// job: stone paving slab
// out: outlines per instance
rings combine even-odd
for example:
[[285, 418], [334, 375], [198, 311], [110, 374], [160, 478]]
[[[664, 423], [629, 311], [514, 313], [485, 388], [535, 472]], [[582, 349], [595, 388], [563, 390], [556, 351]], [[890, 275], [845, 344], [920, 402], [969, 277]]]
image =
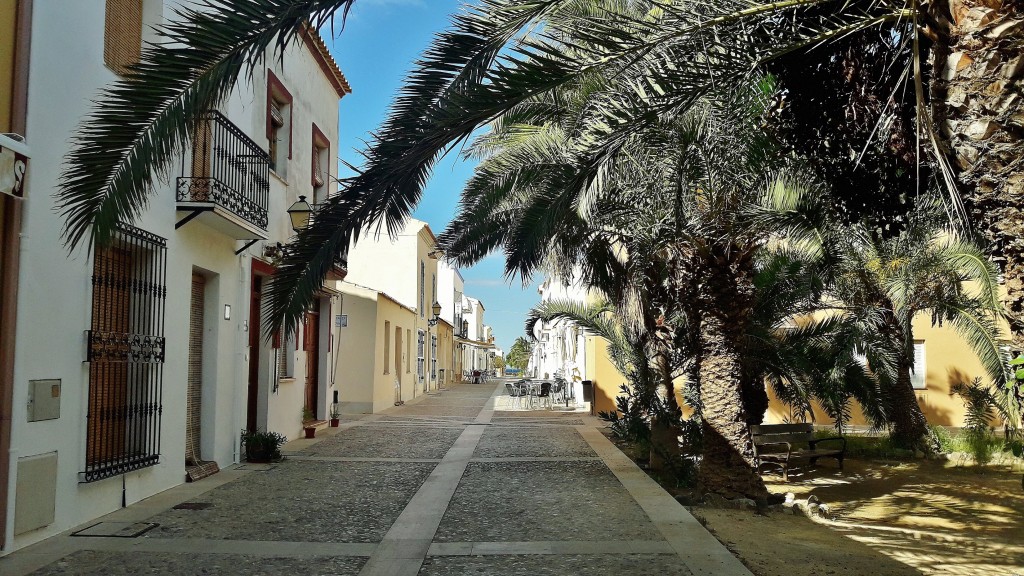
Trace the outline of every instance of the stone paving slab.
[[497, 427], [491, 426], [485, 431], [474, 456], [480, 458], [525, 457], [597, 457], [595, 453], [574, 428], [537, 427]]
[[434, 542], [497, 541], [624, 540], [662, 540], [661, 536], [646, 515], [603, 463], [588, 461], [584, 462], [473, 462], [469, 464], [435, 536]]
[[460, 556], [428, 557], [420, 571], [419, 576], [481, 575], [536, 576], [563, 576], [567, 575], [588, 576], [690, 576], [691, 572], [684, 567], [675, 554], [631, 554], [625, 555], [603, 554], [599, 555], [561, 555], [557, 556], [537, 555], [495, 556]]
[[194, 538], [250, 540], [326, 542], [377, 542], [381, 539], [435, 466], [431, 463], [395, 463], [291, 461], [285, 460], [273, 470], [253, 473], [201, 496], [197, 501], [213, 503], [213, 507], [203, 510], [168, 510], [149, 520], [161, 525], [146, 534], [147, 538]]
[[367, 559], [355, 557], [268, 558], [255, 556], [228, 554], [172, 553], [148, 552], [143, 554], [127, 552], [78, 551], [31, 574], [35, 576], [75, 575], [80, 576], [133, 576], [143, 574], [172, 574], [176, 576], [203, 576], [210, 575], [239, 576], [277, 576], [281, 574], [293, 574], [307, 576], [356, 576]]
[[462, 427], [441, 428], [430, 426], [397, 426], [365, 425], [345, 430], [306, 449], [301, 454], [311, 456], [334, 456], [388, 458], [416, 458], [441, 459], [462, 432]]
[[407, 415], [442, 416], [449, 416], [462, 417], [472, 419], [480, 412], [480, 408], [476, 407], [463, 407], [440, 405], [435, 406], [419, 404], [403, 407], [402, 414]]

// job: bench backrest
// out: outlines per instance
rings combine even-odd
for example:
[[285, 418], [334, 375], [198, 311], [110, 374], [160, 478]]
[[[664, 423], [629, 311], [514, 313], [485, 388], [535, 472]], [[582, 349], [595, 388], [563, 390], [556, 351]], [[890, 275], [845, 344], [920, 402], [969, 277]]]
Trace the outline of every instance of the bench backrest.
[[794, 443], [799, 442], [806, 442], [813, 439], [813, 425], [808, 423], [801, 423], [799, 424], [757, 425], [751, 425], [750, 430], [753, 442], [755, 446], [784, 442]]

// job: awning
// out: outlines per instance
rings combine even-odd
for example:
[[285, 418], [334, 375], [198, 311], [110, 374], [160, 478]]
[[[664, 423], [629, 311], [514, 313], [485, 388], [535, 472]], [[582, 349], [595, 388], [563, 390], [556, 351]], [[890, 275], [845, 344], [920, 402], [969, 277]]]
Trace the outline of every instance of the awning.
[[24, 193], [23, 182], [30, 156], [29, 147], [24, 143], [5, 134], [0, 134], [0, 193], [22, 198]]

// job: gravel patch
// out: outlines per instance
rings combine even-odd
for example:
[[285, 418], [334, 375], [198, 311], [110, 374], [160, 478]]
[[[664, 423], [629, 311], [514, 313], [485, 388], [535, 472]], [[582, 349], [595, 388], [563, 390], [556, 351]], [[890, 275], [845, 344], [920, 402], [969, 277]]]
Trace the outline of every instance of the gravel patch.
[[603, 541], [664, 540], [639, 506], [602, 462], [470, 462], [435, 536], [436, 542], [491, 541], [598, 540]]
[[300, 454], [315, 456], [369, 457], [384, 458], [419, 458], [442, 459], [462, 432], [462, 428], [437, 428], [429, 426], [386, 426], [369, 424], [344, 430], [312, 446]]
[[532, 555], [500, 556], [467, 556], [427, 557], [418, 576], [478, 575], [537, 576], [545, 575], [560, 576], [572, 574], [591, 576], [688, 576], [692, 574], [680, 561], [679, 557], [673, 554], [640, 554], [618, 555], [564, 555], [554, 556]]
[[305, 576], [356, 576], [366, 562], [366, 558], [350, 557], [273, 558], [226, 554], [188, 554], [147, 552], [143, 553], [92, 551], [78, 551], [31, 574], [40, 576], [61, 575], [133, 576], [141, 574], [173, 574], [177, 576], [223, 575], [228, 576], [276, 576], [282, 574], [301, 574]]
[[573, 428], [550, 427], [538, 427], [492, 426], [487, 428], [474, 453], [474, 457], [594, 457], [596, 454], [578, 432]]
[[168, 510], [147, 521], [161, 524], [145, 535], [154, 538], [196, 538], [269, 541], [326, 542], [379, 542], [436, 465], [431, 463], [301, 462], [286, 460], [273, 469], [265, 472], [253, 472], [236, 481], [212, 490], [194, 501], [212, 503], [212, 507], [202, 510]]

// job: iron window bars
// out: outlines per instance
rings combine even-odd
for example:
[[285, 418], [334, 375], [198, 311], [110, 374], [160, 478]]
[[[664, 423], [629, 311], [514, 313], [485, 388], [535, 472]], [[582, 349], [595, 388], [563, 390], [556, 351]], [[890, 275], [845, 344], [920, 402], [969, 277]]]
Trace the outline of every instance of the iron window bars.
[[[268, 224], [269, 175], [270, 166], [269, 156], [249, 137], [222, 114], [215, 111], [208, 111], [203, 114], [197, 124], [193, 146], [191, 176], [182, 176], [177, 179], [177, 201], [216, 204], [264, 230]], [[186, 173], [183, 157], [182, 174]]]
[[165, 359], [165, 340], [164, 333], [166, 289], [166, 239], [132, 226], [120, 225], [110, 245], [96, 250], [93, 263], [91, 325], [86, 334], [87, 345], [86, 360], [89, 364], [86, 457], [85, 469], [80, 476], [82, 482], [92, 482], [157, 464], [160, 456], [163, 363]]

